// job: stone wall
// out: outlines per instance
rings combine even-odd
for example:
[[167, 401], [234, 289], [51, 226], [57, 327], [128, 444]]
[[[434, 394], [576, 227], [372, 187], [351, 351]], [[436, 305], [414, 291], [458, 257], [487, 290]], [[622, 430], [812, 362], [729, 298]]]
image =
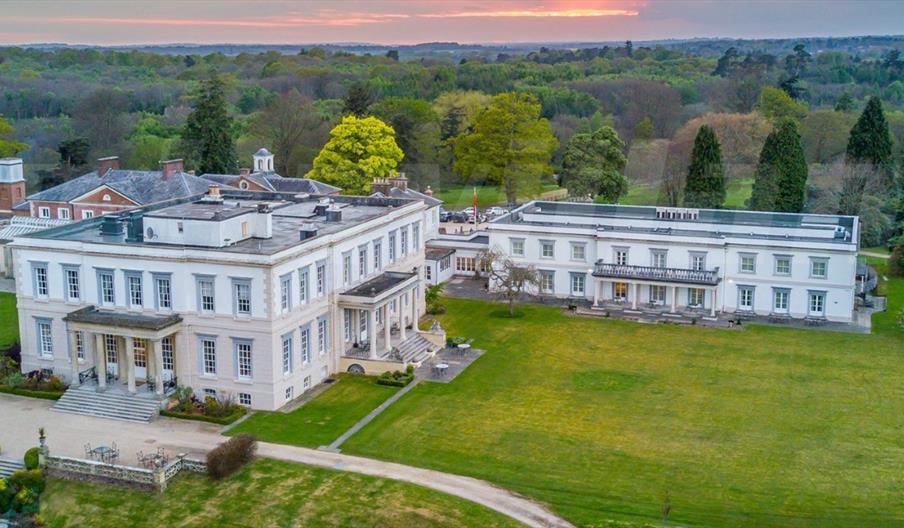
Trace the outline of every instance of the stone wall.
[[43, 459], [45, 471], [49, 476], [71, 480], [76, 480], [121, 485], [138, 489], [164, 491], [169, 481], [182, 471], [198, 473], [207, 473], [207, 467], [206, 462], [188, 458], [181, 454], [166, 466], [150, 469], [104, 463], [97, 461], [79, 459], [70, 457], [54, 456], [47, 455]]

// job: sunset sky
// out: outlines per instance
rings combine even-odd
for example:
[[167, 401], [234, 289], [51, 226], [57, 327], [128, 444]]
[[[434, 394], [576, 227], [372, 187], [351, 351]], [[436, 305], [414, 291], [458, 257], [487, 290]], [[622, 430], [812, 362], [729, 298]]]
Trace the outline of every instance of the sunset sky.
[[734, 1], [724, 0], [586, 0], [507, 1], [347, 0], [293, 2], [208, 0], [58, 1], [33, 0], [0, 2], [0, 44], [55, 42], [90, 44], [201, 43], [293, 43], [364, 42], [390, 44], [406, 44], [435, 41], [479, 42], [537, 42], [635, 40], [700, 37], [763, 37], [877, 35], [904, 34], [904, 2], [892, 0], [841, 1], [837, 0]]

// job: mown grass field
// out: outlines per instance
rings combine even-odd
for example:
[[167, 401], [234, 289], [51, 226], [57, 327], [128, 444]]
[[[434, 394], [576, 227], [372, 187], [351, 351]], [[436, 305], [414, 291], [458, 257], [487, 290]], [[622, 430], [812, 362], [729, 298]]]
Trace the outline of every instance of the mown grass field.
[[894, 323], [904, 301], [904, 281], [894, 280], [882, 286], [892, 296], [888, 313], [876, 315], [874, 335], [750, 326], [733, 330], [643, 324], [569, 316], [552, 307], [521, 305], [515, 318], [508, 318], [503, 305], [459, 299], [445, 299], [448, 311], [441, 321], [450, 334], [468, 336], [488, 352], [450, 384], [420, 384], [342, 446], [343, 451], [485, 479], [548, 504], [552, 509], [580, 526], [598, 526], [610, 518], [633, 523], [659, 523], [664, 502], [672, 506], [668, 524], [697, 527], [833, 527], [904, 526], [904, 416], [904, 332]]
[[[444, 204], [443, 206], [446, 210], [453, 211], [472, 206], [474, 186], [462, 185], [446, 186], [434, 195], [437, 199], [443, 200]], [[482, 208], [495, 205], [505, 205], [507, 202], [505, 195], [501, 188], [497, 186], [477, 186], [478, 200], [478, 207]], [[544, 184], [540, 192], [544, 192], [558, 189], [558, 186], [554, 184]], [[524, 195], [518, 198], [522, 201], [526, 201], [535, 198], [535, 196]]]
[[226, 434], [232, 435], [247, 432], [253, 433], [259, 440], [263, 441], [309, 447], [317, 447], [329, 444], [399, 389], [377, 384], [372, 376], [338, 376], [337, 381], [324, 392], [292, 412], [257, 412], [246, 420], [229, 430]]
[[[724, 208], [733, 209], [746, 209], [746, 201], [750, 196], [752, 191], [753, 179], [749, 178], [731, 180], [726, 187], [726, 196]], [[643, 184], [630, 185], [627, 195], [619, 202], [626, 205], [656, 205], [659, 193], [659, 185]]]
[[520, 526], [508, 518], [476, 504], [417, 486], [396, 481], [299, 465], [268, 459], [259, 459], [234, 476], [219, 483], [200, 475], [185, 475], [178, 477], [163, 494], [130, 490], [88, 483], [51, 479], [42, 498], [41, 512], [48, 528], [101, 527], [155, 528], [162, 527], [366, 527], [406, 528], [415, 526], [429, 528], [512, 527]]
[[16, 297], [14, 293], [0, 292], [0, 349], [5, 348], [19, 340], [18, 314], [16, 306]]

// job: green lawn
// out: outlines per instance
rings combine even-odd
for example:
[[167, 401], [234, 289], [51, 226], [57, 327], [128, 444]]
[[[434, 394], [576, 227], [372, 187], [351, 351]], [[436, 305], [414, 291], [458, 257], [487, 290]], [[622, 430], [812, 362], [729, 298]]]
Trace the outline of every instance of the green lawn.
[[[445, 210], [455, 210], [468, 207], [473, 205], [473, 191], [475, 186], [459, 185], [445, 187], [440, 191], [435, 194], [435, 197], [443, 201]], [[504, 205], [507, 201], [504, 193], [499, 186], [477, 186], [478, 198], [478, 207], [486, 207], [496, 205]], [[545, 192], [559, 188], [554, 184], [544, 184], [541, 192]], [[522, 196], [518, 199], [525, 200], [533, 198], [533, 196]]]
[[885, 246], [875, 246], [873, 247], [861, 247], [860, 250], [864, 252], [874, 253], [884, 255], [890, 255], [889, 249]]
[[513, 527], [519, 525], [508, 518], [474, 503], [402, 482], [293, 464], [269, 459], [259, 459], [232, 478], [216, 483], [201, 475], [179, 476], [163, 495], [87, 483], [51, 479], [42, 498], [42, 513], [49, 528], [78, 527], [127, 527], [131, 528], [184, 527], [355, 527], [359, 526], [380, 527]]
[[[667, 495], [671, 506], [670, 525], [701, 527], [827, 527], [904, 526], [904, 416], [904, 333], [892, 327], [889, 313], [877, 317], [877, 334], [865, 335], [756, 326], [735, 330], [636, 323], [569, 316], [555, 308], [531, 305], [518, 307], [519, 316], [510, 320], [503, 305], [460, 299], [445, 299], [448, 313], [440, 320], [450, 335], [471, 336], [486, 353], [450, 384], [420, 384], [343, 445], [343, 451], [485, 479], [548, 504], [554, 510], [580, 526], [601, 526], [607, 519], [656, 523]], [[903, 280], [883, 285], [894, 296], [893, 309], [901, 310]]]
[[[726, 187], [726, 196], [724, 207], [730, 209], [746, 209], [746, 201], [750, 196], [752, 191], [753, 179], [749, 178], [731, 180]], [[655, 184], [636, 184], [630, 186], [627, 195], [619, 202], [628, 205], [656, 205], [659, 192], [659, 186]]]
[[12, 293], [0, 292], [0, 349], [5, 348], [19, 340], [18, 315], [16, 305], [16, 296]]
[[345, 375], [339, 377], [337, 382], [321, 394], [294, 411], [289, 413], [277, 412], [257, 412], [246, 420], [230, 430], [227, 434], [232, 435], [245, 432], [254, 434], [259, 440], [263, 441], [309, 447], [317, 447], [329, 444], [399, 389], [376, 384], [374, 377]]
[[898, 278], [887, 279], [886, 271], [888, 260], [874, 257], [868, 257], [867, 262], [876, 268], [879, 278], [878, 294], [887, 297], [887, 308], [884, 312], [873, 314], [872, 324], [874, 332], [889, 335], [896, 335], [904, 340], [904, 328], [899, 321], [904, 315], [904, 279]]

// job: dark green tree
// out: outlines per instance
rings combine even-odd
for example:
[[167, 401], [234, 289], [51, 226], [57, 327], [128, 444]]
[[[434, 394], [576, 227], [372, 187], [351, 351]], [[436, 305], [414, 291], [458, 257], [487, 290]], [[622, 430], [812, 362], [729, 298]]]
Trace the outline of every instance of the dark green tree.
[[846, 151], [846, 160], [850, 163], [869, 163], [890, 177], [892, 173], [892, 140], [881, 102], [877, 97], [871, 97], [858, 120], [851, 130]]
[[698, 131], [694, 143], [684, 191], [684, 205], [688, 207], [703, 208], [720, 208], [725, 200], [725, 185], [720, 143], [713, 129], [707, 125], [702, 125]]
[[344, 101], [342, 115], [353, 115], [357, 117], [363, 117], [368, 115], [368, 110], [373, 101], [371, 94], [365, 85], [361, 83], [356, 83], [350, 87]]
[[836, 102], [834, 109], [837, 112], [842, 112], [844, 113], [853, 111], [855, 106], [855, 102], [852, 96], [848, 92], [844, 92], [839, 98]]
[[233, 137], [233, 118], [228, 114], [224, 83], [218, 75], [214, 74], [201, 82], [200, 89], [196, 95], [192, 110], [187, 117], [182, 133], [179, 151], [187, 160], [189, 166], [194, 166], [200, 174], [209, 173], [232, 174], [238, 170], [235, 144]]
[[792, 119], [783, 120], [767, 137], [760, 155], [750, 202], [750, 209], [765, 211], [790, 212], [796, 213], [802, 211], [804, 203], [808, 170], [799, 133], [796, 124]]
[[603, 127], [591, 133], [580, 133], [572, 136], [565, 148], [562, 163], [562, 172], [563, 182], [572, 196], [600, 196], [608, 202], [615, 202], [627, 192], [628, 182], [623, 173], [627, 161], [623, 152], [625, 144], [611, 127]]

